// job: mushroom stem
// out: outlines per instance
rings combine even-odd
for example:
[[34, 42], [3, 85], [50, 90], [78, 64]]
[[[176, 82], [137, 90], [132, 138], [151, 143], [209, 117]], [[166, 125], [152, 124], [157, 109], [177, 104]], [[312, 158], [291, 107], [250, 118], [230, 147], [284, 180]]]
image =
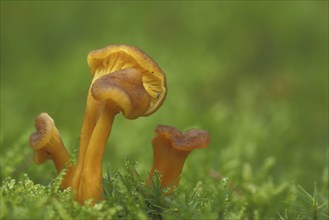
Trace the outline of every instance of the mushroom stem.
[[[167, 141], [161, 141], [155, 140], [151, 143], [153, 143], [153, 153], [154, 161], [149, 175], [153, 176], [156, 169], [160, 176], [160, 181], [162, 188], [166, 188], [170, 186], [178, 186], [183, 167], [186, 159], [190, 152], [180, 152], [171, 147], [171, 144]], [[148, 184], [150, 187], [150, 181], [148, 178]], [[172, 191], [173, 187], [169, 190]]]
[[[49, 142], [45, 148], [46, 152], [46, 153], [51, 155], [50, 157], [53, 161], [55, 165], [57, 172], [59, 173], [68, 165], [69, 159], [69, 155], [63, 143], [59, 133], [57, 129], [55, 128], [54, 130], [55, 134], [49, 141]], [[74, 173], [74, 169], [75, 171], [73, 164], [70, 164], [68, 168], [67, 172], [63, 179], [61, 184], [63, 189], [70, 187], [72, 184], [72, 180]]]
[[83, 164], [83, 168], [81, 173], [81, 177], [78, 196], [78, 200], [81, 204], [85, 201], [89, 199], [100, 200], [102, 199], [102, 162], [103, 156], [105, 149], [107, 140], [110, 134], [114, 118], [118, 111], [106, 105], [105, 105], [103, 110], [98, 119], [93, 131], [86, 151], [86, 155]]
[[89, 142], [98, 119], [100, 110], [102, 105], [96, 100], [92, 97], [91, 93], [91, 89], [94, 81], [105, 74], [106, 73], [106, 69], [104, 68], [100, 68], [95, 71], [94, 76], [92, 80], [92, 82], [88, 91], [86, 108], [85, 113], [85, 115], [81, 131], [80, 138], [80, 142], [78, 158], [77, 166], [76, 170], [74, 174], [72, 186], [75, 191], [79, 191], [78, 190], [80, 184], [81, 176], [82, 169]]
[[97, 121], [98, 116], [97, 112], [99, 108], [100, 104], [94, 99], [92, 98], [91, 93], [89, 88], [89, 90], [87, 100], [87, 104], [85, 112], [85, 117], [83, 123], [81, 132], [80, 137], [80, 146], [79, 150], [77, 166], [72, 182], [72, 186], [75, 191], [77, 191], [79, 187], [80, 184], [81, 174], [86, 153], [89, 142]]
[[53, 161], [55, 165], [57, 172], [60, 172], [65, 166], [69, 159], [69, 156], [67, 151], [63, 143], [59, 133], [57, 129], [55, 128], [53, 132], [54, 132], [54, 135], [50, 138], [49, 142], [45, 148], [47, 154], [50, 154]]

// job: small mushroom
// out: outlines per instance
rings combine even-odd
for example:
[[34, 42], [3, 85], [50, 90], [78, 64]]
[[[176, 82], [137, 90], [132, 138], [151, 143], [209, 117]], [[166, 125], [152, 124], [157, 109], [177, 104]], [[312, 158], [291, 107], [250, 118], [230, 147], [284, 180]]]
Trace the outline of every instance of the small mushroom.
[[196, 129], [191, 129], [183, 133], [177, 129], [173, 127], [169, 126], [160, 125], [155, 129], [156, 134], [152, 141], [153, 147], [153, 164], [150, 173], [150, 177], [148, 177], [147, 182], [148, 186], [152, 185], [150, 179], [154, 174], [156, 169], [160, 177], [160, 182], [163, 188], [171, 187], [169, 192], [172, 192], [174, 188], [178, 186], [184, 163], [187, 157], [192, 150], [197, 149], [206, 148], [210, 141], [210, 136], [208, 132], [204, 130]]
[[110, 133], [114, 116], [121, 111], [125, 117], [129, 119], [134, 119], [143, 116], [147, 116], [155, 112], [162, 104], [166, 96], [166, 80], [163, 72], [154, 61], [138, 48], [127, 45], [112, 45], [102, 49], [93, 51], [88, 54], [88, 63], [94, 77], [89, 92], [87, 102], [86, 114], [81, 134], [80, 149], [77, 168], [73, 181], [78, 192], [78, 200], [81, 204], [86, 200], [92, 198], [97, 200], [101, 199], [102, 188], [101, 184], [102, 174], [101, 163], [107, 140]]
[[[69, 160], [69, 155], [63, 143], [58, 130], [55, 125], [53, 119], [46, 113], [41, 113], [36, 117], [35, 122], [35, 126], [37, 131], [30, 136], [29, 142], [31, 147], [35, 150], [33, 159], [35, 163], [40, 164], [44, 163], [48, 160], [52, 160], [56, 167], [58, 174], [66, 166]], [[61, 184], [64, 189], [70, 186], [74, 172], [74, 166], [69, 164], [68, 170]]]

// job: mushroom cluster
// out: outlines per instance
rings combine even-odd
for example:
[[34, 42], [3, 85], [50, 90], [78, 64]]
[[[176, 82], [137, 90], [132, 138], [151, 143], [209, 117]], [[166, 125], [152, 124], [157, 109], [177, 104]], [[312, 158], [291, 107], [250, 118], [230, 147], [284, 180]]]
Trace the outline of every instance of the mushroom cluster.
[[[151, 58], [138, 48], [128, 45], [111, 45], [102, 49], [91, 51], [88, 55], [87, 60], [92, 76], [92, 80], [88, 93], [84, 119], [81, 131], [78, 159], [75, 166], [71, 160], [53, 120], [47, 113], [42, 113], [36, 117], [35, 122], [36, 132], [30, 136], [30, 144], [34, 151], [34, 161], [39, 164], [52, 159], [58, 172], [67, 169], [61, 185], [62, 188], [72, 187], [75, 193], [76, 200], [81, 204], [90, 199], [96, 202], [103, 199], [102, 180], [102, 159], [115, 116], [120, 112], [126, 119], [137, 119], [138, 117], [151, 115], [159, 109], [166, 97], [166, 79], [162, 70]], [[185, 159], [192, 149], [208, 147], [209, 137], [207, 131], [193, 130], [183, 133], [172, 127], [159, 125], [156, 131], [157, 136], [153, 139], [154, 161], [150, 174], [153, 175], [156, 169], [161, 176], [163, 187], [167, 187], [171, 184], [177, 186]], [[147, 184], [150, 185], [150, 179]]]

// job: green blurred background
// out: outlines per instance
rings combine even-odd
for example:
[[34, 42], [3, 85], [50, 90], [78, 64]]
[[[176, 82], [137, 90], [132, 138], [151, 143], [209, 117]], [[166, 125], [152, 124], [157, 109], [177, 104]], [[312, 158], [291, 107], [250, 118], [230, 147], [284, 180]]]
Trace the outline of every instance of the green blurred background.
[[[168, 95], [161, 109], [151, 116], [132, 121], [126, 120], [120, 115], [116, 117], [104, 160], [105, 166], [114, 169], [122, 167], [125, 157], [138, 162], [138, 169], [146, 175], [152, 163], [151, 139], [157, 124], [171, 125], [183, 130], [193, 127], [209, 130], [212, 138], [209, 148], [192, 153], [186, 164], [181, 184], [194, 183], [201, 179], [213, 178], [217, 176], [228, 176], [237, 183], [244, 174], [247, 163], [256, 172], [269, 161], [274, 164], [269, 176], [276, 182], [291, 181], [303, 185], [307, 190], [312, 190], [314, 182], [320, 182], [328, 177], [328, 3], [324, 1], [265, 1], [182, 2], [114, 1], [1, 1], [1, 142], [2, 168], [9, 167], [11, 162], [22, 154], [24, 159], [18, 161], [14, 168], [3, 169], [2, 177], [9, 175], [16, 177], [27, 171], [36, 182], [47, 183], [54, 169], [51, 163], [39, 166], [32, 163], [32, 151], [28, 145], [28, 135], [34, 131], [34, 117], [41, 112], [48, 112], [54, 119], [71, 154], [79, 146], [79, 135], [84, 113], [86, 95], [91, 79], [85, 56], [89, 51], [116, 43], [132, 44], [142, 49], [157, 62], [166, 74], [168, 83]], [[20, 149], [14, 153], [8, 153], [13, 147]]]

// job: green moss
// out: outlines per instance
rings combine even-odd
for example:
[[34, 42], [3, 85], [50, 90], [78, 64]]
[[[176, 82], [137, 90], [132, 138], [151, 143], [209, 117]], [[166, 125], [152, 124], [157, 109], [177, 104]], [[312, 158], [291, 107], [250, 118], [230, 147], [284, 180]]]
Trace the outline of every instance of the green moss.
[[209, 181], [200, 181], [194, 186], [186, 186], [180, 187], [172, 194], [168, 194], [161, 188], [158, 174], [154, 177], [150, 188], [146, 187], [145, 177], [140, 176], [132, 163], [127, 160], [125, 165], [121, 171], [109, 172], [103, 182], [105, 200], [91, 207], [87, 203], [81, 206], [73, 199], [72, 189], [59, 190], [59, 184], [62, 178], [58, 178], [47, 186], [33, 183], [26, 174], [19, 181], [7, 177], [1, 184], [1, 219], [52, 219], [56, 218], [65, 219], [175, 219], [275, 219], [323, 219], [328, 218], [328, 200], [315, 188], [312, 196], [300, 186], [293, 185], [289, 186], [285, 183], [276, 185], [269, 181], [260, 181], [256, 183], [255, 179], [243, 181], [242, 188], [237, 186], [227, 178]]

